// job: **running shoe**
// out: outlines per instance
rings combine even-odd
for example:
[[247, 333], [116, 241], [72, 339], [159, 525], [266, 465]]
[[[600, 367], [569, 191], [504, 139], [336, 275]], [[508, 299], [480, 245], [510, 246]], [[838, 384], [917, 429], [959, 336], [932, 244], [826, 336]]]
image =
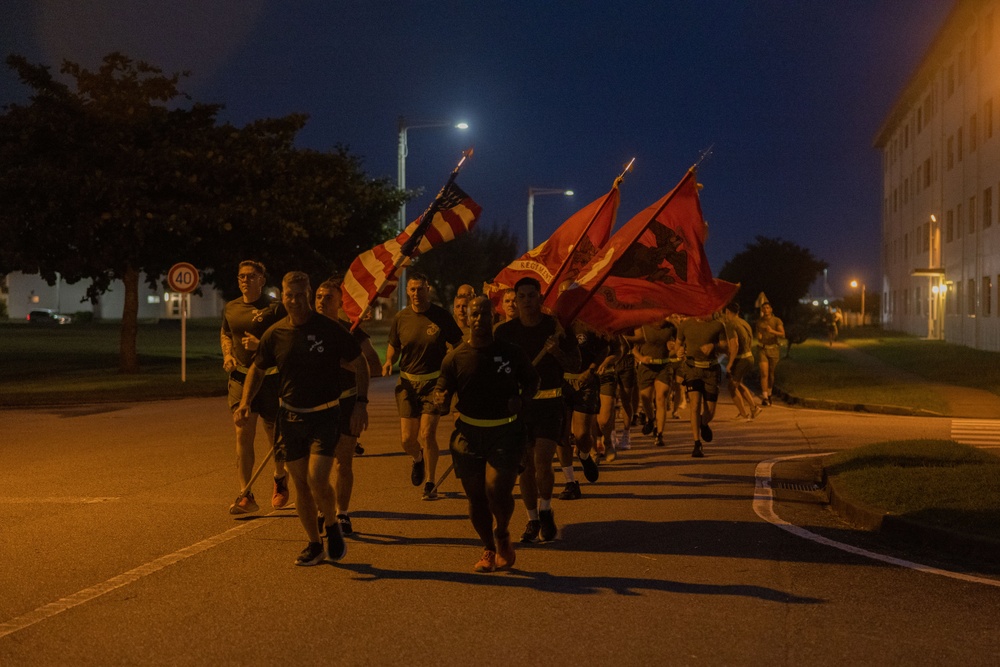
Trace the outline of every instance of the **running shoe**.
[[754, 420], [763, 412], [760, 408], [755, 405], [754, 404], [753, 409], [753, 410], [749, 417], [751, 419], [749, 420]]
[[497, 548], [495, 558], [496, 568], [501, 569], [512, 568], [516, 559], [516, 553], [509, 534], [502, 538], [496, 538], [496, 545]]
[[431, 481], [427, 481], [424, 485], [424, 489], [422, 497], [423, 500], [433, 500], [437, 499], [438, 495], [436, 490], [435, 483]]
[[324, 558], [326, 554], [322, 542], [310, 542], [306, 548], [302, 551], [295, 561], [295, 566], [311, 566], [319, 564]]
[[325, 526], [325, 519], [324, 515], [320, 513], [317, 518], [318, 531], [321, 538], [324, 536]]
[[540, 532], [540, 521], [532, 519], [527, 522], [525, 530], [519, 540], [523, 543], [532, 543], [538, 539]]
[[618, 442], [616, 448], [620, 450], [628, 450], [631, 448], [630, 437], [630, 433], [629, 429], [623, 429]]
[[617, 450], [615, 446], [607, 446], [605, 453], [605, 462], [610, 463], [616, 460], [617, 456]]
[[422, 460], [413, 462], [411, 470], [411, 482], [413, 486], [419, 486], [424, 482], [425, 472], [425, 462], [423, 458], [420, 459]]
[[327, 526], [326, 534], [327, 542], [327, 555], [331, 561], [339, 561], [346, 555], [347, 547], [345, 542], [338, 522], [333, 522]]
[[703, 458], [704, 456], [701, 443], [697, 441], [694, 443], [694, 447], [691, 456], [695, 458]]
[[474, 565], [474, 571], [479, 572], [493, 572], [497, 569], [496, 558], [496, 552], [489, 550], [485, 550], [480, 560]]
[[647, 420], [642, 427], [642, 435], [650, 435], [654, 431], [655, 427], [653, 420]]
[[355, 450], [355, 456], [360, 456], [364, 454], [365, 453], [365, 449], [364, 448], [360, 443], [356, 443]]
[[582, 495], [579, 482], [575, 481], [565, 483], [564, 490], [560, 493], [559, 498], [562, 500], [571, 500], [580, 499]]
[[589, 453], [585, 457], [583, 454], [579, 455], [585, 478], [592, 483], [596, 482], [599, 478], [599, 468], [597, 463]]
[[274, 488], [272, 498], [272, 507], [275, 509], [282, 509], [288, 504], [289, 498], [288, 480], [287, 475], [280, 477], [274, 477]]
[[350, 517], [346, 514], [337, 514], [337, 520], [340, 525], [342, 534], [346, 536], [346, 535], [350, 535], [353, 533], [353, 529]]
[[229, 513], [233, 515], [240, 515], [255, 512], [259, 510], [259, 506], [255, 501], [253, 494], [251, 493], [241, 498], [230, 507]]
[[656, 447], [661, 447], [665, 446], [662, 438], [662, 434], [658, 433], [657, 432], [654, 443]]
[[554, 519], [554, 510], [539, 510], [540, 536], [542, 542], [548, 542], [556, 539], [557, 535], [557, 528]]
[[702, 439], [706, 442], [712, 442], [713, 438], [713, 433], [711, 427], [707, 424], [701, 424], [700, 428], [700, 432]]

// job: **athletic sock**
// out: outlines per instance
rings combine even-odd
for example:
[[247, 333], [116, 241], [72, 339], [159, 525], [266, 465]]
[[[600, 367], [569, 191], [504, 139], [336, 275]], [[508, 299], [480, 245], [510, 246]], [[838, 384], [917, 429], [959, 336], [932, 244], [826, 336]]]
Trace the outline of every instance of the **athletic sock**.
[[538, 521], [539, 519], [538, 509], [534, 509], [536, 510], [527, 510], [527, 515], [528, 513], [529, 520]]
[[538, 503], [538, 511], [546, 511], [551, 510], [551, 499], [547, 499], [539, 498]]
[[567, 466], [562, 468], [563, 473], [565, 477], [567, 483], [571, 483], [575, 481], [574, 469], [573, 466]]

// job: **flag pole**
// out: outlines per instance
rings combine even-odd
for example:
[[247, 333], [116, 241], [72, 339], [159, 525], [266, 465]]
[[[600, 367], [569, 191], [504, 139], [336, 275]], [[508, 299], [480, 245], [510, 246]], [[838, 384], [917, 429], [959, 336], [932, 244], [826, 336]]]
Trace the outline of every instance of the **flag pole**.
[[[679, 189], [689, 178], [693, 178], [696, 172], [697, 163], [689, 169], [663, 202], [648, 219], [637, 236], [630, 243], [634, 243], [649, 227], [657, 217], [673, 199]], [[606, 271], [598, 280], [595, 285], [587, 290], [587, 295], [576, 306], [567, 320], [572, 322], [581, 311], [583, 307], [592, 296], [603, 284], [611, 271]]]
[[[445, 184], [422, 215], [419, 223], [413, 233], [400, 247], [400, 257], [394, 261], [392, 270], [389, 275], [394, 275], [410, 257], [417, 247], [433, 221], [433, 217], [440, 207], [443, 196], [456, 179], [459, 172], [467, 159], [473, 155], [474, 149], [470, 148], [462, 152], [462, 157], [454, 168]], [[372, 301], [369, 302], [357, 319], [352, 325], [350, 330], [353, 332], [372, 309]]]
[[[567, 254], [541, 297], [541, 301], [543, 304], [551, 292], [558, 284], [560, 278], [573, 257], [579, 244], [588, 233], [590, 229], [607, 204], [606, 199], [592, 217], [572, 246], [572, 250]], [[636, 158], [634, 156], [624, 167], [623, 172], [613, 181], [612, 191], [617, 189], [623, 181], [626, 174], [632, 171], [634, 162]]]

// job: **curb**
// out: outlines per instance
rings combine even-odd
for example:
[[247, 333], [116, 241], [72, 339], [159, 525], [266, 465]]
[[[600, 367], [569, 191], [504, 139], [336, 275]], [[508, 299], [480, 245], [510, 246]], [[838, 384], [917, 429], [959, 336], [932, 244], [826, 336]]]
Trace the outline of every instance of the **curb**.
[[888, 405], [868, 404], [799, 397], [788, 393], [775, 386], [772, 392], [788, 405], [817, 409], [837, 411], [860, 412], [891, 415], [931, 417], [947, 417], [944, 414], [923, 409]]
[[827, 475], [827, 471], [823, 467], [823, 483], [831, 509], [849, 523], [866, 531], [877, 532], [923, 546], [929, 547], [954, 555], [993, 564], [1000, 563], [1000, 540], [963, 533], [915, 521], [907, 517], [890, 513], [854, 500], [846, 496], [835, 480]]

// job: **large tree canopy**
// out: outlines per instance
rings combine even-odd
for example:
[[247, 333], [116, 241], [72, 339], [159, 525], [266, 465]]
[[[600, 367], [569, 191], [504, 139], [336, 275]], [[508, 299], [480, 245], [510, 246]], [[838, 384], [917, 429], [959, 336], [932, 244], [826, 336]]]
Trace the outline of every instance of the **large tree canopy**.
[[427, 275], [429, 281], [444, 304], [450, 308], [451, 302], [461, 284], [470, 284], [481, 294], [483, 282], [490, 282], [506, 266], [517, 258], [517, 237], [505, 229], [494, 229], [486, 231], [481, 227], [434, 248], [416, 259], [413, 268]]
[[794, 318], [799, 300], [807, 295], [811, 285], [827, 265], [824, 261], [815, 258], [809, 250], [787, 241], [758, 236], [754, 243], [748, 244], [745, 250], [737, 254], [724, 265], [719, 272], [719, 279], [740, 283], [741, 287], [737, 297], [743, 312], [749, 313], [754, 312], [755, 301], [760, 291], [765, 293], [776, 314], [783, 318]]
[[125, 305], [122, 315], [121, 370], [137, 371], [136, 326], [139, 275], [144, 272], [153, 287], [173, 264], [184, 260], [206, 269], [203, 279], [233, 294], [237, 263], [244, 258], [260, 259], [277, 271], [296, 269], [322, 275], [347, 266], [358, 253], [390, 235], [393, 218], [405, 196], [384, 179], [372, 180], [362, 172], [360, 160], [341, 147], [329, 153], [297, 149], [293, 141], [307, 119], [302, 115], [260, 120], [241, 128], [218, 122], [219, 105], [191, 103], [177, 85], [187, 72], [167, 76], [155, 66], [113, 52], [93, 72], [66, 60], [60, 70], [77, 84], [75, 90], [54, 78], [46, 66], [31, 64], [18, 55], [6, 60], [33, 93], [28, 105], [8, 104], [0, 118], [0, 213], [0, 272], [38, 273], [52, 284], [59, 273], [66, 282], [90, 280], [89, 297], [96, 299], [116, 280], [124, 281]]

